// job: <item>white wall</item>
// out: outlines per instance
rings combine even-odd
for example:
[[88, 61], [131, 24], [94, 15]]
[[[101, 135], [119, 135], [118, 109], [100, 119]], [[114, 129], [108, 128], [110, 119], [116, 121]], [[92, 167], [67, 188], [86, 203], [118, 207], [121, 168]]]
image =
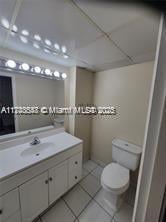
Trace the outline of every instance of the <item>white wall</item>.
[[[85, 69], [83, 69], [78, 67], [75, 67], [71, 68], [70, 73], [68, 77], [65, 81], [65, 104], [69, 106], [77, 106], [83, 104], [92, 104], [93, 100], [93, 83], [94, 73]], [[90, 158], [91, 140], [91, 117], [87, 116], [71, 115], [70, 116], [66, 116], [65, 127], [66, 130], [73, 135], [74, 135], [83, 140], [83, 156], [84, 160], [88, 160]]]
[[91, 153], [92, 159], [106, 163], [111, 162], [111, 143], [113, 138], [117, 137], [129, 141], [142, 147], [144, 135], [146, 118], [147, 114], [149, 97], [152, 78], [153, 70], [153, 62], [148, 62], [146, 63], [138, 64], [115, 69], [99, 72], [95, 74], [94, 85], [94, 96], [93, 103], [98, 106], [107, 106], [111, 105], [117, 107], [117, 116], [113, 117], [109, 116], [105, 117], [98, 117], [100, 116], [93, 117], [92, 126], [92, 140]]
[[[93, 87], [94, 73], [91, 72], [85, 69], [79, 68], [77, 68], [76, 85], [76, 105], [78, 106], [82, 104], [85, 105], [92, 104], [93, 100]], [[76, 136], [84, 141], [83, 146], [83, 154], [84, 160], [88, 160], [90, 158], [91, 142], [91, 124], [92, 116], [80, 115], [76, 115], [75, 120], [75, 136]]]

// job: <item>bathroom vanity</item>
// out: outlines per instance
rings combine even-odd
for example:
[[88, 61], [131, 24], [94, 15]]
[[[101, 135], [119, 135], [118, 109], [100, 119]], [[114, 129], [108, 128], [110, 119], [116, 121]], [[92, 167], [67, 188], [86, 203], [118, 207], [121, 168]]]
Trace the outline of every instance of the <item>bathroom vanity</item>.
[[15, 145], [9, 148], [6, 148], [0, 151], [0, 222], [30, 222], [34, 219], [77, 183], [80, 181], [82, 174], [82, 140], [79, 139], [65, 132], [60, 132], [60, 133], [49, 135], [40, 139], [40, 144], [34, 145], [30, 145], [30, 141], [20, 144]]

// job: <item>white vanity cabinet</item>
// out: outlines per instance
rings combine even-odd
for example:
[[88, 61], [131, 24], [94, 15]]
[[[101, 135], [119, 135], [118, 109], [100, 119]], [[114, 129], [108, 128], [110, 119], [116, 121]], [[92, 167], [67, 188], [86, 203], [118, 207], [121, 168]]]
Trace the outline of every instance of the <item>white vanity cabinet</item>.
[[81, 178], [82, 174], [82, 152], [77, 153], [79, 154], [74, 155], [66, 160], [55, 166], [51, 168], [20, 186], [19, 190], [20, 192], [21, 213], [22, 215], [22, 222], [30, 222], [34, 219], [46, 209], [54, 202], [59, 198], [68, 190], [77, 183], [78, 183]]
[[[18, 188], [17, 188], [0, 197], [0, 222], [15, 222], [15, 221], [20, 222], [20, 212], [19, 195]], [[13, 217], [17, 218], [18, 219], [14, 221], [13, 219]]]

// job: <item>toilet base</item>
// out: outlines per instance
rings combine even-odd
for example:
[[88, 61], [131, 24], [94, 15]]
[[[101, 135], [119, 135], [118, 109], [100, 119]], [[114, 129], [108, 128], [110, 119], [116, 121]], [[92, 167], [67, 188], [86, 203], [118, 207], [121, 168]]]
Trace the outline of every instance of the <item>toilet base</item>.
[[120, 208], [123, 202], [125, 195], [125, 193], [124, 193], [120, 195], [116, 195], [112, 193], [111, 192], [104, 189], [103, 190], [104, 196], [104, 200], [107, 205], [114, 211], [118, 211]]

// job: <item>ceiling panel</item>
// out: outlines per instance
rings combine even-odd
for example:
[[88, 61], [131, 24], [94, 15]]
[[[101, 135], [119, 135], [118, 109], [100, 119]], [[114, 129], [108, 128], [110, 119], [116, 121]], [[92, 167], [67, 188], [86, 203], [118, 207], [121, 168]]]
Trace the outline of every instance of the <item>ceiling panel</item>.
[[120, 29], [112, 33], [110, 36], [122, 50], [130, 56], [132, 57], [141, 56], [155, 51], [156, 49], [157, 40], [159, 25], [159, 19], [153, 20], [154, 19], [149, 19], [144, 17], [135, 21], [129, 25], [124, 26]]
[[94, 42], [89, 45], [88, 46], [78, 50], [78, 54], [77, 55], [79, 59], [84, 61], [94, 66], [117, 61], [120, 60], [122, 60], [126, 58], [121, 52], [118, 48], [115, 47], [113, 43], [110, 42], [108, 38], [104, 37], [101, 37]]
[[107, 2], [103, 3], [100, 3], [96, 1], [95, 4], [90, 1], [74, 0], [74, 1], [90, 18], [105, 32], [110, 32], [135, 19], [142, 15], [142, 8], [137, 6], [132, 6], [128, 4], [118, 4]]
[[73, 53], [76, 48], [82, 47], [90, 42], [94, 40], [101, 35], [97, 28], [89, 22], [87, 18], [83, 15], [71, 4], [69, 0], [28, 0], [24, 0], [21, 6], [16, 21], [16, 25], [18, 25], [19, 30], [27, 29], [30, 33], [32, 38], [35, 33], [40, 35], [43, 39], [49, 39], [53, 44], [57, 43], [61, 45], [66, 45], [69, 53]]

